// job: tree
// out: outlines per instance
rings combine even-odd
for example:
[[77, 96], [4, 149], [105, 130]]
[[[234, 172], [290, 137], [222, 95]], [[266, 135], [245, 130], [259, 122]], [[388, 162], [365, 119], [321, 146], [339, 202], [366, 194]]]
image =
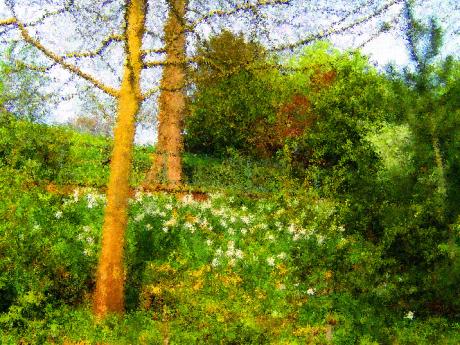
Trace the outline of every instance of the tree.
[[[263, 46], [255, 42], [246, 41], [242, 34], [235, 35], [229, 31], [224, 31], [220, 34], [212, 37], [198, 47], [196, 55], [197, 67], [191, 73], [191, 79], [194, 83], [194, 88], [189, 98], [190, 105], [185, 124], [185, 139], [186, 147], [189, 152], [196, 152], [225, 155], [228, 148], [240, 150], [248, 154], [269, 153], [257, 147], [262, 147], [266, 140], [259, 137], [268, 137], [267, 125], [275, 116], [275, 108], [273, 104], [277, 95], [277, 88], [271, 77], [276, 71], [265, 69], [268, 54]], [[257, 146], [257, 140], [262, 144]], [[212, 60], [212, 64], [205, 63]]]
[[125, 26], [123, 34], [113, 38], [124, 42], [125, 61], [121, 86], [119, 90], [113, 88], [106, 85], [56, 53], [47, 48], [29, 32], [28, 25], [20, 21], [15, 12], [13, 4], [9, 5], [14, 17], [0, 21], [1, 26], [13, 26], [18, 29], [23, 40], [40, 51], [54, 63], [85, 79], [101, 90], [111, 95], [117, 99], [117, 117], [107, 193], [107, 205], [104, 218], [102, 247], [96, 281], [96, 288], [94, 296], [94, 311], [97, 316], [102, 317], [111, 312], [122, 313], [124, 306], [123, 240], [127, 221], [127, 207], [129, 192], [129, 177], [131, 169], [132, 153], [136, 116], [143, 98], [140, 86], [140, 79], [143, 66], [142, 57], [142, 40], [145, 28], [145, 18], [147, 11], [147, 5], [146, 0], [131, 0], [126, 3]]
[[[165, 63], [161, 84], [158, 123], [158, 141], [151, 168], [145, 183], [146, 187], [163, 179], [172, 186], [180, 184], [181, 176], [182, 125], [185, 108], [185, 98], [184, 93], [186, 70], [186, 63], [195, 61], [186, 57], [186, 33], [199, 41], [203, 39], [199, 31], [200, 25], [207, 24], [213, 29], [224, 26], [221, 22], [237, 15], [243, 15], [253, 19], [252, 23], [254, 27], [253, 34], [260, 33], [268, 37], [266, 24], [270, 22], [273, 28], [279, 28], [285, 26], [293, 27], [297, 29], [305, 29], [300, 23], [305, 22], [301, 16], [311, 16], [312, 12], [334, 16], [337, 20], [333, 21], [327, 29], [321, 29], [311, 35], [301, 35], [293, 42], [277, 44], [268, 39], [270, 51], [276, 52], [288, 50], [304, 45], [319, 39], [327, 38], [333, 35], [348, 32], [361, 25], [369, 22], [385, 12], [394, 5], [402, 0], [393, 0], [379, 7], [372, 1], [365, 6], [359, 5], [349, 10], [343, 8], [344, 3], [339, 1], [337, 7], [331, 6], [312, 6], [309, 2], [282, 0], [263, 0], [238, 2], [233, 1], [223, 5], [219, 3], [217, 8], [212, 6], [213, 2], [205, 1], [192, 2], [195, 8], [189, 8], [189, 0], [168, 0], [169, 9], [167, 22], [164, 28], [165, 49], [156, 51], [167, 54], [164, 61], [151, 61], [146, 63], [146, 67], [154, 67]], [[292, 5], [297, 15], [284, 18], [269, 19], [264, 10], [287, 5]], [[309, 27], [305, 32], [314, 31], [318, 28]], [[214, 64], [215, 61], [206, 60], [205, 63]], [[188, 19], [199, 12], [195, 19]], [[370, 14], [365, 11], [370, 8]]]

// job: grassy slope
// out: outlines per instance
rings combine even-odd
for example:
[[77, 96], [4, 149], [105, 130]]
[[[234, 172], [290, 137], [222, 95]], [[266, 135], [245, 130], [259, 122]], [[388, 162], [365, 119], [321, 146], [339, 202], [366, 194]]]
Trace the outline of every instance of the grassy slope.
[[[81, 188], [67, 196], [51, 194], [39, 186], [24, 191], [18, 173], [7, 166], [1, 167], [2, 216], [0, 250], [2, 254], [0, 288], [4, 296], [13, 285], [18, 295], [2, 299], [7, 307], [0, 315], [0, 343], [12, 343], [67, 343], [160, 344], [167, 338], [171, 344], [306, 344], [378, 344], [458, 344], [458, 327], [441, 318], [405, 320], [404, 313], [350, 295], [335, 276], [335, 254], [349, 245], [334, 217], [334, 202], [309, 196], [299, 202], [285, 203], [272, 196], [254, 200], [237, 197], [242, 191], [272, 193], [276, 190], [277, 171], [267, 163], [256, 163], [237, 157], [225, 162], [186, 154], [185, 167], [189, 184], [207, 190], [225, 190], [226, 194], [214, 193], [207, 202], [179, 201], [168, 195], [139, 195], [131, 201], [130, 220], [126, 246], [127, 282], [127, 315], [124, 319], [112, 318], [94, 325], [90, 310], [90, 294], [99, 243], [104, 197], [95, 190]], [[107, 179], [107, 165], [101, 164], [109, 158], [110, 144], [106, 139], [71, 133], [70, 155], [53, 183], [66, 185], [102, 187]], [[149, 148], [136, 147], [133, 186], [140, 182], [149, 164]]]

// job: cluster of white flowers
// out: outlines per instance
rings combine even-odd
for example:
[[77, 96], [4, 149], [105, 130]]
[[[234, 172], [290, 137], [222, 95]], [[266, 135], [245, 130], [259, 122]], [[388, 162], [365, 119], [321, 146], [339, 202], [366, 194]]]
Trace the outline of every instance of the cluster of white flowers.
[[278, 254], [277, 257], [278, 259], [283, 260], [287, 258], [287, 254], [284, 252], [282, 252]]
[[405, 316], [403, 317], [410, 320], [413, 320], [414, 316], [414, 312], [410, 311], [409, 310]]
[[182, 203], [186, 205], [192, 204], [195, 203], [195, 199], [194, 201], [193, 196], [192, 194], [188, 194], [184, 195], [181, 199]]
[[63, 215], [63, 212], [61, 211], [57, 211], [55, 214], [55, 218], [57, 219], [61, 219]]
[[266, 239], [271, 242], [275, 241], [275, 236], [273, 234], [269, 233], [266, 234]]
[[273, 267], [275, 264], [275, 258], [273, 257], [268, 257], [267, 259], [267, 263], [268, 265]]
[[305, 229], [301, 228], [298, 228], [295, 224], [291, 223], [288, 228], [288, 234], [289, 232], [292, 236], [293, 241], [296, 241], [302, 238], [306, 237], [307, 233]]
[[307, 290], [307, 294], [311, 296], [315, 295], [316, 291], [316, 289], [314, 288], [310, 288]]
[[193, 224], [190, 222], [185, 222], [183, 226], [184, 226], [184, 228], [192, 233], [196, 232], [195, 231], [195, 228]]
[[140, 222], [144, 219], [145, 215], [144, 213], [139, 213], [139, 214], [135, 216], [134, 221], [136, 222]]

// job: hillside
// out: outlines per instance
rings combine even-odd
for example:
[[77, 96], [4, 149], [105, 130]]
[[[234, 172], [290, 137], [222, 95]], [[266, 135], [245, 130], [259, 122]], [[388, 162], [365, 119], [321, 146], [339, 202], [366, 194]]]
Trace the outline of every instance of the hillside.
[[[188, 184], [183, 189], [206, 191], [199, 202], [189, 194], [148, 193], [136, 192], [130, 202], [130, 219], [126, 243], [126, 318], [111, 317], [101, 323], [93, 323], [91, 311], [91, 296], [100, 241], [105, 196], [102, 188], [106, 182], [110, 140], [81, 134], [65, 129], [14, 121], [2, 127], [0, 182], [1, 193], [0, 260], [0, 338], [2, 344], [193, 344], [197, 343], [218, 344], [378, 344], [459, 344], [459, 324], [440, 315], [416, 311], [404, 294], [394, 299], [408, 284], [408, 275], [403, 272], [385, 276], [381, 281], [370, 281], [376, 256], [375, 247], [341, 223], [339, 201], [318, 196], [317, 192], [299, 186], [288, 191], [280, 166], [235, 155], [229, 159], [217, 159], [196, 155], [184, 156]], [[149, 154], [153, 148], [136, 147], [132, 185], [134, 191], [149, 166]]]

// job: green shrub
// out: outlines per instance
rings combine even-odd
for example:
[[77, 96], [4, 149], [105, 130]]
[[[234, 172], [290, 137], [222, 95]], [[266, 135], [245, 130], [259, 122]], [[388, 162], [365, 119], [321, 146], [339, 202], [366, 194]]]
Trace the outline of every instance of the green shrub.
[[50, 127], [21, 120], [16, 120], [6, 113], [0, 116], [0, 164], [8, 166], [25, 172], [32, 178], [37, 181], [42, 179], [51, 180], [57, 177], [63, 167], [66, 163], [70, 148], [70, 133], [58, 128]]

